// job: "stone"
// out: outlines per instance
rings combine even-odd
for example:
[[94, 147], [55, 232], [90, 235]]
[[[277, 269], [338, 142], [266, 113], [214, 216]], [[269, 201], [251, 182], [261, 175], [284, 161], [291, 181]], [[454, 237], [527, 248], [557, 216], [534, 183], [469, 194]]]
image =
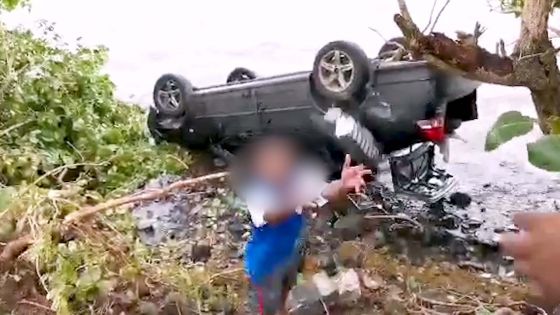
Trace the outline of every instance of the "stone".
[[290, 292], [286, 304], [290, 314], [295, 315], [315, 315], [323, 314], [324, 308], [323, 304], [321, 301], [321, 295], [318, 289], [312, 281], [307, 281], [303, 283], [294, 287]]
[[220, 158], [214, 158], [213, 161], [214, 166], [218, 168], [223, 168], [223, 167], [227, 166], [227, 165], [226, 161]]
[[345, 241], [340, 245], [336, 251], [335, 256], [335, 260], [340, 264], [348, 268], [360, 268], [363, 264], [365, 257], [365, 245], [360, 243], [356, 241]]
[[170, 240], [168, 239], [182, 240], [187, 238], [186, 233], [188, 225], [188, 221], [189, 203], [185, 200], [175, 201], [153, 202], [141, 205], [133, 209], [132, 212], [140, 240], [147, 245], [155, 246]]
[[206, 262], [211, 256], [211, 247], [207, 241], [203, 240], [201, 240], [192, 246], [191, 255], [191, 260], [194, 262]]
[[464, 227], [467, 229], [475, 229], [480, 227], [483, 223], [483, 221], [476, 218], [470, 218], [470, 219], [463, 223]]
[[358, 301], [362, 294], [359, 276], [354, 269], [349, 269], [339, 273], [336, 280], [339, 296], [339, 303], [343, 305], [347, 305], [352, 304]]
[[515, 312], [515, 311], [509, 308], [505, 307], [504, 307], [497, 310], [492, 314], [497, 315], [516, 315], [520, 314], [519, 312]]
[[167, 294], [165, 298], [164, 304], [162, 309], [160, 315], [177, 315], [188, 314], [190, 310], [187, 299], [181, 294], [176, 292], [172, 292]]
[[142, 315], [157, 315], [159, 314], [159, 310], [157, 306], [153, 303], [142, 301], [141, 301], [138, 306], [138, 313]]
[[333, 279], [331, 279], [325, 271], [323, 271], [313, 275], [312, 280], [314, 284], [318, 290], [323, 300], [327, 305], [331, 305], [335, 303], [338, 297], [338, 289], [337, 285]]
[[439, 219], [438, 225], [444, 228], [453, 230], [454, 229], [458, 228], [459, 224], [459, 221], [457, 217], [453, 215], [445, 215], [440, 221]]
[[401, 299], [396, 296], [390, 296], [384, 301], [383, 306], [383, 313], [389, 315], [397, 315], [406, 314], [408, 313], [405, 304], [407, 303]]
[[368, 289], [373, 291], [377, 290], [381, 287], [382, 281], [382, 279], [375, 279], [366, 273], [365, 272], [361, 272], [361, 278], [363, 286]]
[[463, 209], [468, 207], [471, 203], [472, 199], [468, 194], [459, 192], [454, 192], [449, 198], [449, 200], [451, 204]]
[[338, 270], [338, 267], [332, 254], [323, 254], [318, 257], [317, 262], [318, 266], [316, 266], [324, 271], [325, 271], [328, 276], [331, 277], [337, 274]]

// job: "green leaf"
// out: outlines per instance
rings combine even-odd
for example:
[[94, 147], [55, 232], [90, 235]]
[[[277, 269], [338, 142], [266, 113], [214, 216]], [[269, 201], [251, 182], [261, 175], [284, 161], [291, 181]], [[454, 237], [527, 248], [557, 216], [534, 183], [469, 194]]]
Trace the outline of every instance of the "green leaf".
[[522, 115], [519, 111], [511, 111], [502, 114], [494, 124], [486, 138], [485, 150], [490, 151], [494, 150], [503, 144], [515, 137], [521, 136], [526, 134], [532, 130], [534, 125], [534, 119], [530, 117]]
[[555, 172], [560, 172], [560, 135], [549, 135], [543, 137], [537, 141], [532, 143], [527, 144], [528, 156], [530, 162], [535, 166], [542, 169]]
[[90, 266], [85, 269], [80, 275], [76, 284], [76, 286], [81, 287], [87, 287], [92, 286], [97, 284], [97, 282], [101, 280], [102, 275], [102, 271], [100, 267], [98, 266]]

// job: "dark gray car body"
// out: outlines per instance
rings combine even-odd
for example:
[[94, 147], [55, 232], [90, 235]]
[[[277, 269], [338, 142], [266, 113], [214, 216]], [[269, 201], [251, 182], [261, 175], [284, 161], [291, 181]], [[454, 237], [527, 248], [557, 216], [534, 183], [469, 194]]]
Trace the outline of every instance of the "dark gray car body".
[[[211, 144], [221, 144], [273, 130], [291, 130], [306, 135], [317, 134], [317, 127], [311, 123], [310, 117], [314, 114], [319, 114], [332, 104], [314, 92], [310, 71], [303, 71], [294, 73], [253, 79], [249, 81], [230, 84], [224, 84], [195, 89], [188, 97], [189, 108], [187, 113], [180, 117], [161, 117], [152, 109], [152, 122], [150, 128], [154, 136], [169, 139], [191, 148], [199, 148]], [[417, 121], [429, 118], [443, 105], [448, 108], [446, 118], [460, 122], [477, 118], [476, 107], [476, 90], [478, 83], [457, 77], [445, 76], [431, 69], [425, 61], [381, 62], [372, 59], [370, 79], [364, 94], [353, 104], [348, 105], [348, 111], [367, 127], [381, 144], [383, 153], [388, 153], [422, 141], [416, 125]]]

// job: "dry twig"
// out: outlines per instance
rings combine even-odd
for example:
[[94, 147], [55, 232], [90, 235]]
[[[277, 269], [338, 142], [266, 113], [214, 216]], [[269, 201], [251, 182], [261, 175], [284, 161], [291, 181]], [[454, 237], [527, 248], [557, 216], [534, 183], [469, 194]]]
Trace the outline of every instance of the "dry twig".
[[24, 299], [19, 301], [16, 303], [21, 304], [29, 305], [48, 311], [53, 313], [57, 313], [55, 311], [48, 307], [39, 303]]
[[[86, 207], [79, 210], [66, 216], [63, 222], [63, 229], [71, 224], [84, 219], [92, 215], [108, 209], [136, 202], [154, 200], [166, 195], [175, 190], [200, 183], [205, 181], [223, 178], [230, 174], [227, 172], [222, 172], [176, 182], [162, 189], [150, 190], [137, 194], [130, 195], [115, 199], [90, 207]], [[27, 234], [7, 243], [0, 255], [0, 266], [4, 267], [8, 266], [33, 244], [34, 240], [31, 234]], [[57, 168], [53, 173], [60, 170], [64, 168]]]

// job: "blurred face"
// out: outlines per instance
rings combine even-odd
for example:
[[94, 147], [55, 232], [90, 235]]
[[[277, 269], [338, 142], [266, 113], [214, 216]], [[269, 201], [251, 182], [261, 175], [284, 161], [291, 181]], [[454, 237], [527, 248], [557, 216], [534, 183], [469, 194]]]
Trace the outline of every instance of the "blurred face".
[[255, 150], [254, 163], [252, 166], [258, 175], [264, 179], [274, 183], [280, 184], [284, 182], [292, 171], [296, 163], [298, 156], [295, 145], [288, 140], [275, 138], [273, 139], [268, 139], [259, 144]]

